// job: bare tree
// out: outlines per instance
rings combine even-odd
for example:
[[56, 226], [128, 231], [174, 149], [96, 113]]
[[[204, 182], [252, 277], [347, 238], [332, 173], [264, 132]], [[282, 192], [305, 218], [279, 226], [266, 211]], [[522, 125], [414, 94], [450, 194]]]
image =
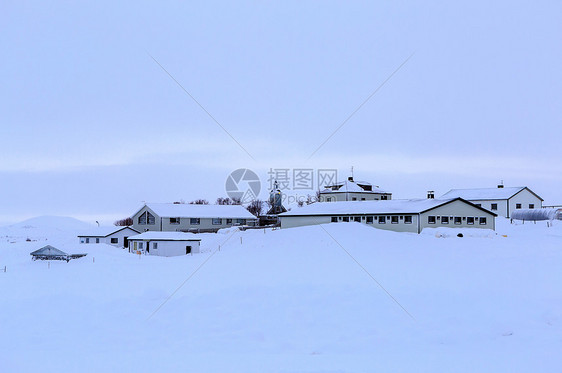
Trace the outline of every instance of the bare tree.
[[130, 217], [128, 217], [123, 219], [115, 221], [114, 224], [116, 226], [129, 226], [133, 225], [133, 219]]
[[299, 207], [303, 207], [304, 203], [304, 201], [300, 199], [297, 201], [297, 206]]
[[246, 208], [248, 211], [257, 217], [261, 214], [264, 206], [264, 202], [263, 201], [259, 199], [256, 199], [252, 201]]
[[323, 198], [320, 192], [320, 190], [317, 190], [315, 194], [315, 202], [322, 202], [323, 200]]
[[181, 199], [178, 201], [173, 202], [173, 204], [184, 204], [186, 203], [185, 200]]
[[189, 204], [206, 205], [210, 204], [209, 203], [207, 200], [203, 199], [196, 199], [196, 200], [189, 202]]

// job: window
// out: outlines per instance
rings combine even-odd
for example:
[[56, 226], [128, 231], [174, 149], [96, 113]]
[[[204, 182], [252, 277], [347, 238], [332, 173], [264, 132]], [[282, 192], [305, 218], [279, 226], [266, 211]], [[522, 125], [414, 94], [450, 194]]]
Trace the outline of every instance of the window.
[[487, 223], [486, 217], [480, 217], [479, 220], [479, 224], [482, 225], [486, 225]]
[[246, 219], [237, 219], [237, 224], [245, 225], [246, 223]]
[[158, 243], [157, 242], [153, 242], [153, 249], [156, 250], [158, 249]]
[[404, 223], [407, 224], [412, 224], [412, 216], [405, 216], [404, 219]]
[[231, 225], [232, 223], [232, 219], [226, 219], [226, 223], [227, 225]]
[[492, 203], [491, 206], [491, 210], [497, 210], [498, 208], [497, 203]]
[[220, 218], [213, 218], [212, 220], [212, 224], [215, 225], [221, 225], [222, 223], [222, 219]]
[[112, 243], [110, 244], [118, 244], [118, 238], [111, 238], [110, 242]]
[[332, 198], [331, 197], [327, 197], [326, 200], [327, 202], [331, 202], [332, 200]]
[[331, 217], [331, 221], [332, 223], [337, 222], [338, 222], [338, 218], [336, 217]]
[[436, 222], [436, 217], [434, 216], [428, 216], [428, 224], [435, 224]]
[[386, 222], [385, 216], [380, 216], [379, 219], [379, 224], [385, 224]]
[[391, 219], [391, 224], [398, 224], [399, 220], [399, 217], [397, 216], [392, 216]]
[[190, 218], [190, 225], [200, 225], [200, 218]]
[[381, 200], [386, 200], [389, 198], [385, 195], [382, 195], [381, 198]]
[[368, 224], [372, 224], [373, 222], [373, 216], [367, 216], [366, 219], [366, 223]]
[[521, 209], [521, 204], [519, 203], [516, 204], [516, 209]]
[[141, 225], [147, 225], [145, 224], [154, 225], [155, 223], [155, 217], [150, 212], [146, 211], [140, 215], [138, 219], [138, 224]]
[[365, 198], [361, 198], [361, 201], [365, 201]]
[[460, 217], [454, 217], [454, 223], [455, 225], [459, 225], [462, 224], [462, 218]]
[[344, 216], [343, 219], [344, 222], [349, 222], [350, 221], [349, 218], [350, 217]]
[[534, 204], [529, 204], [529, 209], [534, 209]]
[[356, 201], [358, 199], [356, 197], [352, 197], [352, 201]]
[[467, 224], [470, 225], [474, 225], [474, 217], [467, 217]]
[[481, 207], [481, 204], [474, 204], [478, 207]]
[[449, 217], [447, 216], [441, 216], [441, 223], [444, 224], [449, 224]]
[[361, 222], [361, 217], [355, 217], [353, 218], [354, 222]]
[[178, 217], [174, 218], [170, 218], [170, 224], [180, 224], [180, 218]]
[[85, 243], [89, 243], [89, 238], [86, 238], [85, 241]]
[[141, 249], [142, 251], [143, 247], [143, 242], [139, 242], [139, 249]]

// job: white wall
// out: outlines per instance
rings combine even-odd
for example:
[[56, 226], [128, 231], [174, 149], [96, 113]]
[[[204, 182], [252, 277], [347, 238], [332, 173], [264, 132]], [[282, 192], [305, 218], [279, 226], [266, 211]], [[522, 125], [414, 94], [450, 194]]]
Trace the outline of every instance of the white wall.
[[[96, 243], [96, 238], [98, 238], [100, 243], [104, 243], [112, 245], [118, 247], [124, 247], [124, 237], [128, 237], [139, 234], [131, 229], [127, 228], [113, 234], [107, 237], [78, 237], [80, 243], [86, 243], [86, 238], [90, 238], [88, 243]], [[111, 243], [111, 238], [118, 238], [118, 243], [114, 244]]]
[[534, 209], [542, 208], [542, 201], [533, 194], [526, 189], [524, 189], [512, 197], [509, 201], [509, 214], [517, 209], [517, 204], [521, 204], [521, 209], [530, 209], [529, 204], [534, 204]]
[[[423, 213], [420, 216], [420, 227], [422, 231], [425, 228], [447, 227], [458, 228], [470, 228], [495, 229], [495, 218], [491, 213], [483, 211], [466, 203], [457, 200]], [[435, 224], [431, 224], [427, 221], [429, 216], [435, 216], [436, 220]], [[450, 217], [448, 224], [442, 224], [442, 216]], [[461, 224], [454, 224], [454, 217], [461, 217]], [[468, 217], [475, 218], [474, 224], [468, 224]], [[486, 224], [480, 224], [480, 217], [486, 217]]]
[[[146, 253], [148, 246], [148, 255], [164, 256], [168, 257], [186, 255], [186, 246], [191, 246], [191, 253], [200, 253], [200, 241], [182, 241], [152, 240], [148, 241], [136, 240], [132, 240], [130, 244], [131, 251], [139, 251]], [[157, 243], [157, 249], [154, 248], [154, 243]], [[142, 248], [139, 247], [142, 242]]]

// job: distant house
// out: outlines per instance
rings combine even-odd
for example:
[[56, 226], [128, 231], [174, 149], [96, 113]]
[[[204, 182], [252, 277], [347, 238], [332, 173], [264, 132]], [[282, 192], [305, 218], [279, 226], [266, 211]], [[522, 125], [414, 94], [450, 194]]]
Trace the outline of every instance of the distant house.
[[218, 229], [244, 225], [256, 225], [257, 218], [240, 205], [207, 205], [185, 204], [161, 203], [151, 203], [145, 205], [132, 216], [133, 222], [133, 228], [141, 232], [150, 231], [206, 232], [218, 231]]
[[72, 259], [75, 259], [86, 256], [88, 254], [68, 254], [50, 245], [47, 245], [29, 254], [32, 256], [32, 260], [64, 260], [68, 262]]
[[358, 222], [376, 228], [401, 232], [419, 233], [425, 228], [445, 227], [462, 228], [474, 228], [495, 229], [495, 214], [460, 198], [443, 200], [431, 199], [405, 200], [369, 201], [360, 202], [314, 203], [279, 215], [281, 222], [281, 228], [287, 228], [311, 225], [333, 223]]
[[144, 233], [130, 237], [130, 251], [145, 254], [170, 257], [191, 254], [200, 252], [200, 243], [201, 239], [197, 238], [194, 234], [190, 233], [176, 232], [144, 232]]
[[449, 198], [462, 198], [502, 216], [509, 218], [512, 211], [520, 209], [531, 209], [542, 208], [543, 199], [527, 187], [505, 187], [501, 184], [496, 188], [460, 189], [453, 189], [441, 196], [442, 199]]
[[392, 199], [392, 193], [382, 190], [368, 182], [358, 181], [354, 181], [352, 176], [347, 179], [347, 180], [330, 185], [326, 185], [324, 189], [320, 191], [320, 202], [330, 202], [353, 201], [385, 200], [389, 200]]
[[130, 227], [99, 227], [79, 235], [78, 236], [80, 244], [99, 243], [105, 243], [120, 247], [127, 248], [128, 246], [128, 240], [129, 236], [136, 235], [140, 233], [138, 230]]

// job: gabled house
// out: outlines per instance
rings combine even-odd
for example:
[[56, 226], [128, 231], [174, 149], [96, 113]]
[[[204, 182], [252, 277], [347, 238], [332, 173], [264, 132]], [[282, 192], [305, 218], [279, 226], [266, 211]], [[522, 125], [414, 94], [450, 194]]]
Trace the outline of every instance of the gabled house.
[[509, 218], [512, 211], [520, 209], [533, 209], [542, 208], [543, 199], [527, 187], [505, 187], [501, 184], [496, 188], [457, 189], [453, 189], [441, 196], [442, 199], [449, 198], [462, 198], [499, 215]]
[[460, 198], [438, 200], [432, 199], [341, 202], [335, 203], [314, 203], [279, 215], [281, 222], [281, 228], [287, 228], [320, 224], [356, 222], [365, 224], [375, 228], [403, 232], [421, 233], [424, 228], [448, 227], [457, 228], [474, 228], [495, 229], [495, 220], [496, 214]]
[[320, 202], [330, 202], [353, 201], [386, 200], [392, 199], [392, 193], [383, 190], [367, 182], [359, 181], [354, 181], [353, 177], [349, 177], [347, 180], [330, 185], [326, 185], [324, 189], [319, 192], [320, 196]]
[[104, 243], [113, 245], [119, 247], [128, 248], [128, 237], [130, 236], [140, 234], [139, 230], [126, 226], [124, 227], [99, 227], [79, 235], [78, 236], [80, 244], [99, 243]]
[[163, 203], [150, 203], [145, 205], [132, 215], [133, 223], [133, 228], [141, 232], [150, 231], [204, 232], [212, 232], [220, 229], [234, 226], [255, 225], [257, 222], [257, 218], [240, 205], [207, 205], [185, 204]]
[[149, 255], [164, 256], [168, 257], [173, 256], [187, 255], [200, 252], [200, 243], [201, 239], [196, 238], [196, 234], [179, 232], [165, 232], [150, 231], [130, 237], [130, 251], [136, 253]]

